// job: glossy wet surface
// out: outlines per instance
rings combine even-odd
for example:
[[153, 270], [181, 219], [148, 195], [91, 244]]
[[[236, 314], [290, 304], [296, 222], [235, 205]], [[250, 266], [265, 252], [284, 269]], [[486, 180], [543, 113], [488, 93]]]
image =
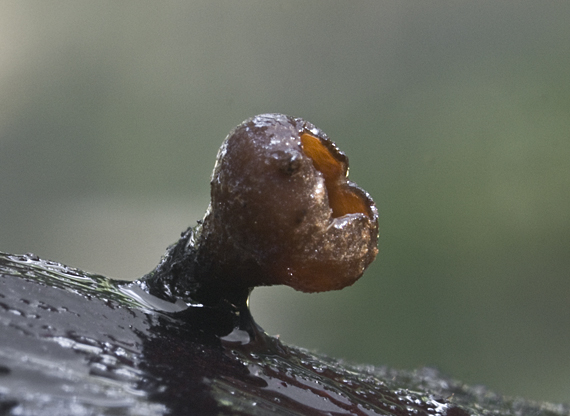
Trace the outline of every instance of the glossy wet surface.
[[[123, 284], [30, 256], [0, 255], [0, 415], [123, 415], [202, 414], [299, 415], [447, 415], [486, 414], [469, 401], [479, 400], [475, 390], [471, 392], [429, 370], [413, 375], [371, 367], [351, 367], [341, 362], [284, 345], [275, 338], [268, 336], [253, 322], [247, 308], [215, 308], [182, 301], [170, 302], [151, 296], [135, 284]], [[489, 408], [496, 406], [495, 414], [515, 414], [498, 398], [487, 402]], [[532, 412], [547, 414], [566, 414], [567, 408], [559, 407], [547, 412]]]

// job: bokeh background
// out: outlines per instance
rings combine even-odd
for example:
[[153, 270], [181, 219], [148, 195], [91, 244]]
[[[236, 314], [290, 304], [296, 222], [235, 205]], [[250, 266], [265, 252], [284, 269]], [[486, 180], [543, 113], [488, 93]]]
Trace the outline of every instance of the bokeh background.
[[255, 289], [251, 302], [254, 316], [270, 334], [280, 334], [282, 340], [357, 362], [411, 369], [428, 364], [470, 384], [485, 384], [501, 393], [534, 399], [570, 403], [570, 2], [523, 1], [274, 1], [7, 1], [0, 2], [0, 250], [17, 253], [30, 252], [80, 268], [120, 278], [134, 278], [148, 272], [181, 231], [203, 216], [209, 196], [209, 178], [218, 146], [230, 129], [246, 118], [262, 112], [281, 112], [305, 118], [323, 129], [351, 158], [351, 178], [374, 196], [380, 212], [380, 256], [356, 285], [340, 292], [310, 295], [283, 288]]

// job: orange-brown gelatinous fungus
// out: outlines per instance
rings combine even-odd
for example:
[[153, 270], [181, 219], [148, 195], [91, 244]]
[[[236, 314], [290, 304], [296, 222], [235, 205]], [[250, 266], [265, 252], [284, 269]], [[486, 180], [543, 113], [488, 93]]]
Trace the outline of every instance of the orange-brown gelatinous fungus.
[[378, 227], [377, 210], [370, 196], [355, 184], [347, 180], [348, 159], [323, 132], [304, 120], [279, 114], [264, 114], [246, 120], [230, 133], [220, 148], [211, 181], [211, 201], [197, 239], [197, 261], [203, 277], [203, 284], [226, 288], [239, 288], [263, 285], [285, 284], [303, 292], [315, 292], [341, 289], [354, 283], [376, 256]]
[[301, 138], [302, 148], [305, 154], [310, 157], [313, 161], [315, 168], [323, 174], [324, 179], [333, 218], [340, 217], [347, 214], [360, 213], [370, 215], [369, 203], [367, 199], [357, 194], [350, 189], [347, 184], [348, 161], [335, 157], [321, 140], [307, 133], [302, 133]]

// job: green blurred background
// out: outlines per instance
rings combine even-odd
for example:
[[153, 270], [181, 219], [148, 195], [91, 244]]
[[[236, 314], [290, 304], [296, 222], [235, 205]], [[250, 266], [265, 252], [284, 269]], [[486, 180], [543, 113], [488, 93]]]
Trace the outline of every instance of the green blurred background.
[[470, 384], [484, 384], [502, 393], [540, 400], [570, 402], [570, 2], [504, 1], [348, 1], [276, 2], [254, 1], [0, 1], [0, 251], [31, 253], [118, 278], [134, 278], [152, 269], [168, 244], [203, 215], [209, 196], [209, 179], [217, 149], [228, 131], [244, 119], [262, 112], [281, 112], [305, 118], [323, 129], [351, 158], [351, 178], [372, 194], [380, 212], [380, 255], [357, 285], [339, 292], [308, 296], [285, 288], [255, 289], [252, 299], [253, 314], [270, 334], [280, 334], [283, 341], [354, 361], [410, 369], [428, 364]]

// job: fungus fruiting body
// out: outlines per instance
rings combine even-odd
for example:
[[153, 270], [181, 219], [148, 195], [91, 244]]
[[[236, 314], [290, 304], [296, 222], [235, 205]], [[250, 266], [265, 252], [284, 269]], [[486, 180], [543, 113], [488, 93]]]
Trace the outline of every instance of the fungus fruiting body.
[[370, 196], [348, 179], [348, 159], [322, 131], [307, 121], [279, 114], [264, 114], [246, 120], [230, 133], [219, 150], [211, 182], [211, 201], [196, 239], [197, 278], [205, 285], [221, 288], [236, 288], [266, 285], [284, 284], [305, 292], [316, 292], [341, 289], [354, 283], [376, 256], [378, 227], [377, 210]]

